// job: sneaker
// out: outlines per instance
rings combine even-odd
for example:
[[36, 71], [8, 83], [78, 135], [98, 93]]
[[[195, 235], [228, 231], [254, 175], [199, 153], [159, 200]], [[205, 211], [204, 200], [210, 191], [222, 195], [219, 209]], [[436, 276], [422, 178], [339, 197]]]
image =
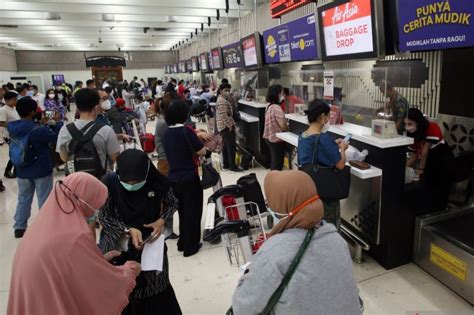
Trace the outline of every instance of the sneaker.
[[14, 232], [14, 234], [15, 238], [19, 239], [23, 237], [26, 231], [26, 230], [19, 229], [15, 229]]
[[174, 233], [170, 234], [168, 237], [167, 236], [165, 240], [174, 240], [179, 239], [179, 236], [177, 234]]
[[0, 179], [0, 192], [2, 192], [6, 190], [5, 186], [4, 186], [2, 181]]

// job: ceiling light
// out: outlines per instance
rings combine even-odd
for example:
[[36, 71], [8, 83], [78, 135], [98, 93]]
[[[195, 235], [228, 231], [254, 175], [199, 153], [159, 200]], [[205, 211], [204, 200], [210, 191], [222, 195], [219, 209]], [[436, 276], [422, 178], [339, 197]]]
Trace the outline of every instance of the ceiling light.
[[114, 22], [115, 20], [115, 16], [112, 14], [103, 13], [102, 16], [102, 20], [108, 22]]
[[8, 46], [11, 47], [15, 47], [18, 45], [15, 43], [8, 43]]
[[167, 22], [172, 23], [177, 23], [178, 21], [178, 17], [176, 16], [167, 16], [166, 19]]
[[91, 43], [87, 46], [90, 48], [95, 48], [98, 46], [93, 43]]
[[60, 20], [61, 18], [61, 17], [59, 13], [60, 12], [45, 12], [45, 19], [48, 20]]

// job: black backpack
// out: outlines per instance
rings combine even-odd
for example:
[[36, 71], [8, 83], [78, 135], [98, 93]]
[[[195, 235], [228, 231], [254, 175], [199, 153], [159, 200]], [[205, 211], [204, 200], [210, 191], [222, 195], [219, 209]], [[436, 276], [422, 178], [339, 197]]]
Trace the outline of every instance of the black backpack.
[[96, 133], [105, 125], [94, 122], [89, 123], [83, 128], [80, 130], [76, 127], [74, 123], [67, 125], [67, 129], [72, 137], [71, 141], [68, 148], [69, 156], [66, 169], [66, 175], [76, 172], [85, 172], [90, 174], [99, 179], [106, 173], [106, 168], [103, 167], [100, 157], [92, 140]]

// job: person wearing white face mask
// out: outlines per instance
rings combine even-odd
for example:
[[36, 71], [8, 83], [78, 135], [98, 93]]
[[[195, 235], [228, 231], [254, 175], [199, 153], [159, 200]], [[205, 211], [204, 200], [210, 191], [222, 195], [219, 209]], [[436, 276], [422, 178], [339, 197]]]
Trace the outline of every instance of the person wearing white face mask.
[[[96, 121], [98, 123], [112, 127], [112, 124], [109, 118], [109, 111], [112, 107], [112, 105], [107, 92], [103, 89], [99, 89], [98, 91], [100, 98], [100, 106], [97, 106], [96, 109], [97, 114]], [[120, 133], [121, 134], [117, 134], [117, 139], [120, 141], [124, 141], [129, 142], [131, 141], [130, 137], [126, 134]]]
[[[346, 151], [349, 145], [341, 139], [334, 140], [328, 133], [330, 126], [329, 118], [330, 116], [330, 106], [321, 100], [316, 99], [309, 103], [308, 108], [306, 112], [310, 126], [299, 138], [298, 143], [297, 159], [300, 166], [311, 164], [318, 164], [327, 167], [333, 167], [339, 170], [343, 170], [346, 162]], [[323, 200], [325, 208], [325, 214], [324, 219], [328, 222], [334, 224], [339, 231], [340, 227], [340, 204], [339, 200], [333, 201]]]
[[31, 89], [32, 94], [32, 98], [36, 101], [38, 105], [41, 109], [43, 111], [45, 110], [44, 103], [45, 99], [45, 95], [39, 93], [38, 87], [36, 85], [32, 85], [32, 91]]
[[235, 172], [240, 172], [244, 170], [235, 164], [236, 148], [236, 136], [235, 129], [236, 123], [233, 116], [235, 110], [232, 105], [230, 99], [230, 95], [231, 85], [225, 83], [220, 85], [216, 108], [217, 116], [216, 114], [217, 128], [223, 139], [223, 165], [224, 169], [229, 169]]
[[46, 92], [47, 97], [44, 102], [44, 107], [46, 111], [51, 111], [58, 112], [60, 116], [60, 121], [64, 121], [65, 117], [65, 109], [62, 103], [59, 98], [58, 94], [54, 89], [50, 89]]
[[269, 89], [266, 99], [269, 104], [266, 111], [265, 118], [265, 125], [263, 137], [265, 139], [271, 155], [271, 170], [277, 170], [281, 171], [283, 169], [285, 153], [287, 149], [286, 143], [280, 140], [275, 134], [288, 131], [288, 125], [285, 114], [280, 105], [285, 99], [283, 92], [283, 87], [280, 85], [272, 85]]

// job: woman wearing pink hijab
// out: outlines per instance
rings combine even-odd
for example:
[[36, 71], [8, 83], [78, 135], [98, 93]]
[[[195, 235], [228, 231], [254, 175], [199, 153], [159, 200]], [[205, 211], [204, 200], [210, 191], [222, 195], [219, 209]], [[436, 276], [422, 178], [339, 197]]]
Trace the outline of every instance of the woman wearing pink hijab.
[[14, 259], [7, 315], [86, 314], [120, 314], [128, 302], [128, 298], [136, 283], [136, 278], [140, 271], [140, 265], [135, 262], [128, 262], [119, 268], [107, 262], [118, 254], [110, 253], [103, 256], [96, 244], [88, 224], [96, 220], [97, 211], [106, 201], [108, 194], [107, 187], [88, 173], [74, 173], [62, 181], [58, 181], [35, 221], [19, 245]]

